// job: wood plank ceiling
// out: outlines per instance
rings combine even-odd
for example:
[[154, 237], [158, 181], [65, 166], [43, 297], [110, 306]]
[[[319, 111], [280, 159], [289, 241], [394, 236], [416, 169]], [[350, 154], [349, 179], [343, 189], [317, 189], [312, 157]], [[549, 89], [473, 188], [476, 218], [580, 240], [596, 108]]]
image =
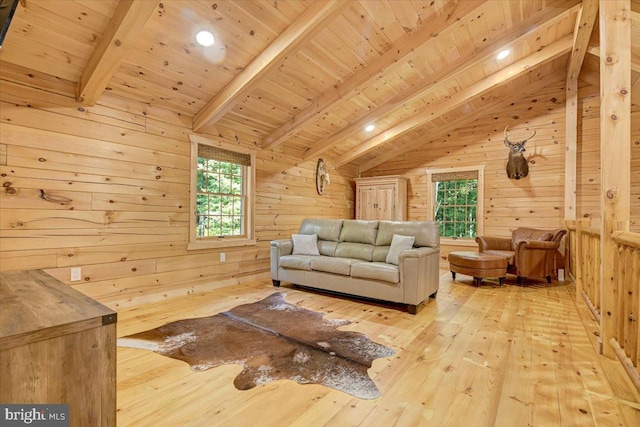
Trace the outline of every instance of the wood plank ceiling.
[[[582, 56], [589, 52], [582, 71], [586, 82], [594, 83], [594, 55], [598, 55], [597, 37], [590, 37], [597, 14], [597, 1], [587, 0], [399, 0], [321, 1], [167, 0], [160, 2], [148, 0], [22, 0], [0, 52], [0, 78], [7, 84], [31, 86], [67, 97], [78, 105], [125, 105], [129, 102], [167, 110], [196, 131], [213, 135], [231, 133], [261, 149], [282, 152], [303, 160], [324, 157], [333, 168], [353, 162], [362, 172], [406, 151], [416, 145], [504, 104], [504, 100], [540, 89], [543, 85], [581, 73]], [[637, 86], [640, 69], [640, 2], [632, 1], [633, 38], [633, 80]], [[217, 39], [213, 46], [203, 47], [195, 43], [196, 32], [208, 28]], [[503, 60], [495, 56], [505, 48], [512, 52]], [[363, 129], [368, 123], [376, 127], [369, 133]]]

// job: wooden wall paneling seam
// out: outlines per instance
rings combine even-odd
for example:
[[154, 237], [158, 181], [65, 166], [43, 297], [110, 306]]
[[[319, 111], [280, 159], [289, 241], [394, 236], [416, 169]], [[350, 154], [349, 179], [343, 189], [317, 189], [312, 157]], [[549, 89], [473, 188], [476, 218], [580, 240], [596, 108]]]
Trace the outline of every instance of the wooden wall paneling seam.
[[39, 149], [37, 153], [28, 147], [12, 145], [9, 161], [13, 167], [31, 170], [41, 169], [50, 172], [64, 172], [69, 173], [74, 172], [80, 175], [93, 175], [107, 177], [123, 177], [137, 180], [141, 182], [145, 180], [168, 182], [188, 185], [188, 175], [184, 170], [167, 167], [159, 168], [153, 165], [131, 162], [114, 162], [109, 160], [91, 156], [62, 153], [58, 151]]
[[[157, 165], [163, 167], [173, 167], [189, 171], [189, 165], [185, 148], [180, 147], [181, 155], [165, 151], [160, 151], [163, 147], [141, 144], [140, 142], [147, 143], [152, 142], [140, 135], [131, 135], [127, 141], [135, 145], [131, 145], [118, 142], [110, 142], [82, 136], [71, 135], [53, 131], [44, 130], [3, 123], [3, 141], [8, 145], [20, 145], [36, 149], [51, 149], [52, 139], [63, 148], [64, 152], [104, 158], [116, 161], [125, 161], [129, 159], [138, 163], [145, 163]], [[165, 140], [163, 145], [169, 148], [176, 145], [173, 140], [169, 142]], [[97, 128], [98, 126], [87, 123], [87, 133], [91, 127]]]
[[[127, 261], [113, 263], [103, 263], [96, 265], [82, 265], [82, 281], [86, 283], [132, 277], [147, 275], [151, 275], [156, 273], [156, 259], [141, 260]], [[73, 285], [78, 283], [70, 281], [70, 267], [58, 267], [60, 268], [42, 270], [48, 274], [62, 282], [68, 285]]]
[[174, 112], [164, 108], [158, 108], [149, 104], [117, 96], [111, 93], [104, 93], [96, 105], [103, 106], [118, 111], [122, 111], [137, 115], [143, 116], [147, 119], [151, 119], [160, 122], [175, 126], [182, 127], [190, 130], [191, 117], [185, 115], [181, 112]]
[[31, 270], [41, 268], [55, 268], [57, 264], [57, 249], [35, 249], [37, 250], [25, 251], [14, 251], [12, 250], [0, 251], [0, 271], [19, 270]]
[[56, 179], [51, 179], [51, 170], [0, 166], [0, 171], [3, 175], [4, 180], [11, 180], [14, 187], [36, 189], [59, 190], [65, 191], [69, 189], [80, 192], [107, 193], [162, 196], [168, 193], [178, 193], [186, 191], [186, 184], [166, 182], [160, 180], [161, 175], [147, 176], [143, 182], [137, 179], [129, 179], [117, 176], [96, 175], [56, 171]]
[[123, 262], [128, 260], [130, 261], [152, 259], [158, 259], [184, 256], [191, 254], [186, 249], [186, 245], [176, 245], [171, 242], [166, 242], [162, 243], [132, 243], [119, 245], [97, 246], [83, 246], [55, 249], [57, 267], [65, 267], [94, 264]]
[[93, 229], [83, 229], [82, 234], [78, 234], [74, 229], [38, 230], [27, 231], [21, 230], [2, 230], [3, 238], [0, 242], [0, 250], [26, 250], [56, 248], [75, 247], [83, 245], [92, 246], [129, 243], [132, 239], [140, 243], [171, 242], [178, 244], [186, 244], [188, 227], [168, 227], [160, 229], [133, 230], [129, 229], [113, 229], [105, 230], [101, 228]]
[[[96, 146], [108, 144], [98, 144], [97, 141], [103, 141], [107, 143], [117, 144], [124, 147], [135, 147], [140, 149], [153, 150], [163, 153], [178, 154], [187, 157], [188, 145], [182, 142], [164, 137], [147, 134], [130, 130], [107, 124], [103, 124], [40, 110], [36, 111], [32, 108], [17, 107], [2, 102], [0, 110], [0, 119], [3, 123], [3, 131], [15, 129], [15, 126], [23, 126], [21, 131], [34, 135], [28, 140], [55, 136], [56, 139], [72, 141], [93, 140]], [[112, 149], [116, 154], [123, 149]]]
[[0, 229], [22, 229], [26, 230], [45, 229], [56, 229], [60, 228], [69, 229], [95, 228], [97, 226], [102, 226], [106, 228], [152, 228], [164, 226], [183, 226], [188, 224], [188, 213], [126, 212], [107, 211], [59, 210], [52, 210], [40, 209], [36, 210], [22, 209], [3, 209], [0, 221]]

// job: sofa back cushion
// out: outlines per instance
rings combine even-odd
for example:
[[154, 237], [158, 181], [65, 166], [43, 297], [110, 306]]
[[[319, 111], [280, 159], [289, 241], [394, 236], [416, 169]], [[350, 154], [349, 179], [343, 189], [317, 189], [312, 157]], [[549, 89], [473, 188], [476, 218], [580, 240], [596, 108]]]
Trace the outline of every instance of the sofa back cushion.
[[379, 222], [376, 220], [372, 221], [362, 220], [344, 220], [340, 236], [340, 241], [342, 242], [363, 243], [373, 245], [375, 245]]
[[512, 232], [512, 236], [511, 240], [512, 250], [515, 251], [518, 245], [521, 241], [529, 240], [540, 241], [549, 241], [553, 235], [551, 231], [545, 230], [535, 229], [531, 228], [519, 227]]
[[335, 253], [339, 242], [331, 241], [319, 240], [318, 242], [318, 246], [320, 254], [326, 256], [331, 256], [331, 257], [335, 256]]
[[386, 259], [389, 252], [390, 246], [375, 246], [373, 252], [372, 262], [386, 262]]
[[395, 234], [415, 237], [414, 247], [439, 247], [440, 241], [439, 231], [437, 222], [432, 221], [380, 221], [376, 241], [376, 246], [390, 246], [394, 235]]
[[372, 261], [373, 257], [374, 245], [362, 243], [342, 242], [338, 244], [335, 252], [335, 256], [339, 257], [361, 259], [367, 261]]
[[340, 234], [344, 220], [338, 219], [306, 219], [301, 223], [299, 234], [318, 234], [318, 240], [333, 241], [338, 242], [340, 239]]

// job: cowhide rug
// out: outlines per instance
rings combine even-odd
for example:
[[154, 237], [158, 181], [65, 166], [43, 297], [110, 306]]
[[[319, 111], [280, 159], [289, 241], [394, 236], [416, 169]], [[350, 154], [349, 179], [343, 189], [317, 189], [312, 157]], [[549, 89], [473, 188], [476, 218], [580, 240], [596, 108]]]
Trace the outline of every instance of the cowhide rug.
[[380, 392], [367, 373], [374, 359], [395, 355], [393, 350], [370, 340], [362, 333], [336, 330], [350, 321], [323, 319], [324, 313], [313, 312], [284, 301], [285, 293], [275, 293], [256, 303], [242, 305], [210, 317], [179, 320], [150, 330], [118, 339], [118, 346], [146, 349], [187, 362], [193, 371], [202, 371], [224, 364], [240, 364], [244, 369], [234, 380], [235, 387], [241, 391], [279, 379], [290, 379], [301, 384], [316, 383], [342, 391], [362, 399], [373, 399], [380, 396]]

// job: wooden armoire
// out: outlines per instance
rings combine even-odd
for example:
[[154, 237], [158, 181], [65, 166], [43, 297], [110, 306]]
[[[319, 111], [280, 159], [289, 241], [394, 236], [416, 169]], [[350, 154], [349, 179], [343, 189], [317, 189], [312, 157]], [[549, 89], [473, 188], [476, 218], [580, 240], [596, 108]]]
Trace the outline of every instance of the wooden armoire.
[[356, 219], [371, 220], [406, 220], [407, 214], [407, 179], [400, 176], [376, 176], [378, 177], [356, 178], [356, 195], [355, 199], [356, 205]]

